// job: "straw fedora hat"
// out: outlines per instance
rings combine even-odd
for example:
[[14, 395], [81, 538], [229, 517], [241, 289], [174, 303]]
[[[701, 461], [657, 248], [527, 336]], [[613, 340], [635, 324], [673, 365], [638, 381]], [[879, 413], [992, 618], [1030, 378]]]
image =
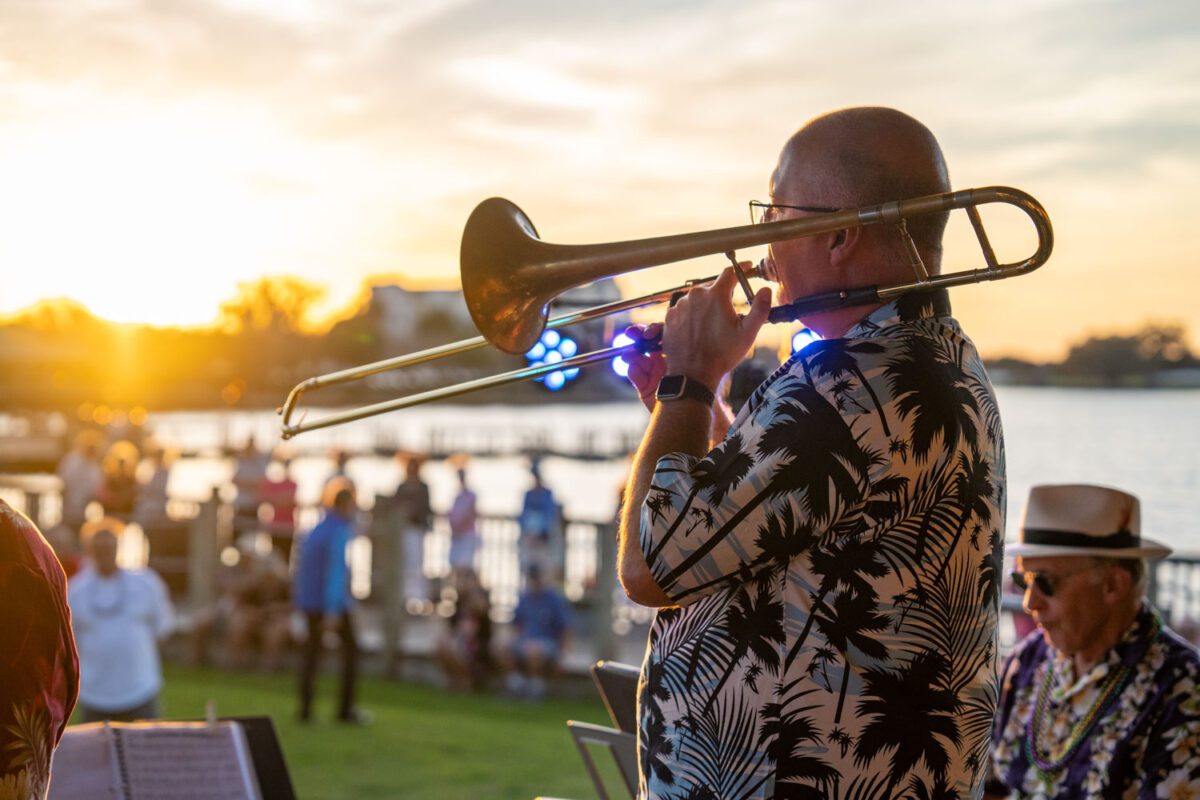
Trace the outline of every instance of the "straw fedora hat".
[[1022, 521], [1019, 543], [1006, 547], [1006, 554], [1032, 557], [1085, 555], [1115, 558], [1136, 558], [1161, 559], [1170, 554], [1171, 548], [1140, 536], [1140, 511], [1138, 498], [1121, 490], [1095, 485], [1038, 485], [1031, 489]]

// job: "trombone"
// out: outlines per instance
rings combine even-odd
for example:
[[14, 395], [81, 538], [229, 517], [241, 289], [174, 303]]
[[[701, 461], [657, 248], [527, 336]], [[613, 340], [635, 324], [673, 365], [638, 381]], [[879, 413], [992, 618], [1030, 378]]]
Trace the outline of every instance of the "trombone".
[[[567, 245], [542, 242], [529, 218], [514, 204], [500, 197], [482, 201], [468, 218], [461, 243], [460, 268], [464, 298], [480, 336], [307, 379], [293, 388], [280, 410], [282, 438], [288, 439], [298, 434], [611, 359], [639, 348], [646, 350], [646, 343], [599, 349], [550, 364], [540, 364], [306, 420], [293, 421], [301, 396], [312, 391], [490, 346], [512, 354], [528, 352], [546, 328], [558, 328], [664, 302], [695, 285], [713, 281], [716, 276], [692, 280], [676, 287], [551, 318], [548, 304], [569, 289], [636, 270], [719, 253], [730, 258], [749, 301], [748, 276], [775, 281], [769, 259], [743, 273], [733, 253], [738, 249], [867, 225], [890, 224], [899, 228], [915, 275], [911, 282], [858, 287], [808, 296], [771, 310], [768, 322], [790, 322], [817, 311], [885, 303], [908, 293], [1003, 279], [1032, 272], [1047, 261], [1054, 245], [1051, 223], [1042, 205], [1033, 196], [1013, 188], [999, 186], [962, 190], [781, 221], [629, 241], [587, 245]], [[961, 209], [967, 212], [986, 266], [943, 275], [929, 275], [906, 228], [906, 219]], [[1019, 262], [998, 263], [977, 207], [993, 203], [1008, 204], [1024, 212], [1035, 228], [1038, 243], [1035, 252]]]

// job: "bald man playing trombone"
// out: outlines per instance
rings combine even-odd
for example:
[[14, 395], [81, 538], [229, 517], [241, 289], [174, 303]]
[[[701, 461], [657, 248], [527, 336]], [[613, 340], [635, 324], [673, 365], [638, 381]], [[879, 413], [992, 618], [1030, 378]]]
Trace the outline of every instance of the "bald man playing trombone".
[[[659, 608], [642, 671], [639, 705], [641, 798], [978, 797], [986, 771], [997, 667], [996, 636], [1004, 507], [1003, 444], [994, 395], [976, 350], [952, 316], [944, 291], [910, 294], [894, 302], [821, 311], [801, 317], [821, 338], [795, 355], [759, 386], [735, 417], [715, 398], [719, 385], [748, 352], [768, 315], [771, 293], [760, 289], [743, 317], [733, 307], [735, 276], [729, 269], [711, 285], [693, 289], [666, 313], [659, 354], [633, 358], [631, 379], [652, 413], [627, 486], [620, 536], [619, 577], [632, 600]], [[948, 175], [938, 143], [924, 124], [891, 108], [848, 108], [813, 119], [788, 139], [773, 174], [762, 222], [797, 218], [948, 191]], [[933, 275], [939, 271], [945, 213], [894, 224], [855, 227], [774, 243], [768, 252], [783, 304], [818, 293], [913, 279], [912, 250]]]

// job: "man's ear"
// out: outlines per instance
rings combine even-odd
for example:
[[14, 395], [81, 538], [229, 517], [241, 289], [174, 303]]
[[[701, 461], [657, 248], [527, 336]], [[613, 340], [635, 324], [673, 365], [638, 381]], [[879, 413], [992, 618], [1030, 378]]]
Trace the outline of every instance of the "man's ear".
[[1125, 597], [1132, 590], [1133, 576], [1129, 571], [1119, 567], [1110, 566], [1104, 578], [1103, 587], [1106, 598], [1117, 599]]
[[830, 260], [835, 266], [846, 262], [855, 254], [864, 234], [864, 226], [856, 226], [835, 231], [829, 240], [830, 244]]

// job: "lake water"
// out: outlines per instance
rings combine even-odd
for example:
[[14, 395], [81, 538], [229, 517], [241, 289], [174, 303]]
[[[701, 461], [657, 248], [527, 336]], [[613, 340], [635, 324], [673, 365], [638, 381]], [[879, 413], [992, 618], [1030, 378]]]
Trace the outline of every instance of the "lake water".
[[1009, 496], [1009, 536], [1013, 538], [1027, 492], [1033, 484], [1083, 482], [1110, 485], [1136, 494], [1142, 502], [1142, 533], [1186, 553], [1200, 553], [1200, 391], [1172, 391], [1077, 390], [999, 386], [997, 392], [1006, 438]]
[[[1083, 482], [1116, 486], [1140, 496], [1143, 505], [1143, 533], [1188, 553], [1200, 552], [1200, 392], [997, 387], [1006, 438], [1009, 494], [1009, 535], [1013, 537], [1025, 497], [1033, 484]], [[462, 447], [485, 442], [501, 445], [541, 440], [558, 449], [569, 450], [589, 435], [600, 447], [640, 435], [648, 415], [636, 402], [579, 406], [548, 400], [545, 406], [427, 406], [307, 434], [291, 440], [298, 455], [292, 467], [302, 502], [313, 502], [332, 467], [327, 455], [335, 446], [362, 453], [381, 444], [420, 451], [437, 435]], [[546, 458], [542, 473], [571, 518], [594, 521], [611, 520], [627, 467], [624, 460], [594, 461]], [[153, 416], [151, 423], [158, 437], [188, 450], [219, 447], [222, 442], [240, 443], [253, 433], [262, 446], [278, 442], [278, 417], [268, 412], [180, 413]], [[483, 513], [507, 515], [517, 511], [529, 479], [524, 458], [473, 458], [469, 476]], [[178, 462], [170, 483], [173, 495], [201, 498], [230, 477], [231, 463], [215, 455]], [[366, 456], [352, 459], [348, 469], [364, 496], [392, 491], [402, 474], [392, 458]], [[442, 462], [429, 462], [424, 469], [435, 510], [447, 509], [457, 486], [451, 466]]]

